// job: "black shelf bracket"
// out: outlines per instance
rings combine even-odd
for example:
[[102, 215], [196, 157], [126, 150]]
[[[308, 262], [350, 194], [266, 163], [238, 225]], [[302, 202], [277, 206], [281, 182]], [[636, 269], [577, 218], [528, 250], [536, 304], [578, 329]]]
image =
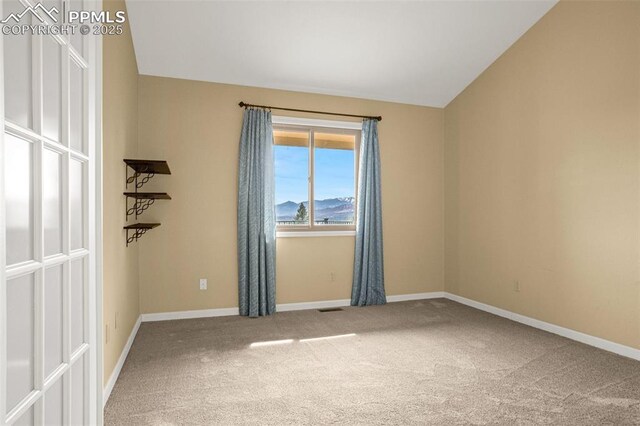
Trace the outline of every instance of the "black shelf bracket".
[[155, 176], [155, 172], [146, 173], [144, 177], [139, 180], [140, 177], [144, 174], [136, 171], [130, 177], [128, 174], [128, 167], [127, 172], [126, 187], [128, 188], [130, 184], [135, 183], [135, 189], [139, 189], [151, 179]]
[[135, 214], [136, 219], [140, 215], [152, 205], [155, 201], [155, 199], [146, 199], [148, 200], [140, 199], [134, 199], [134, 205], [129, 208], [128, 205], [128, 201], [129, 197], [127, 197], [127, 218], [130, 216]]
[[141, 223], [139, 224], [125, 226], [124, 228], [126, 232], [126, 245], [127, 247], [132, 243], [137, 240], [148, 231], [161, 225], [158, 223]]
[[[124, 192], [123, 194], [127, 197], [126, 202], [126, 219], [128, 220], [129, 216], [134, 215], [136, 219], [158, 199], [165, 200], [170, 200], [171, 198], [167, 193], [145, 192], [136, 192]], [[129, 199], [133, 199], [134, 201], [132, 206], [129, 205]]]
[[130, 237], [129, 233], [129, 229], [126, 230], [127, 236], [127, 241], [126, 246], [128, 247], [129, 244], [137, 240], [149, 230], [147, 229], [139, 229], [133, 230], [132, 229], [133, 233]]

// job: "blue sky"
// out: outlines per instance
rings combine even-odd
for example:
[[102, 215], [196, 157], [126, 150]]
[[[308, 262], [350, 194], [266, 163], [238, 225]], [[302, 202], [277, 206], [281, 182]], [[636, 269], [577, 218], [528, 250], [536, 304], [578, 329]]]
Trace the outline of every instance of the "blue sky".
[[[350, 150], [315, 149], [315, 200], [354, 196], [355, 177], [354, 172], [354, 152]], [[274, 149], [276, 196], [276, 205], [290, 200], [296, 202], [308, 201], [308, 189], [307, 181], [308, 171], [309, 151], [308, 147], [297, 147], [277, 145]]]

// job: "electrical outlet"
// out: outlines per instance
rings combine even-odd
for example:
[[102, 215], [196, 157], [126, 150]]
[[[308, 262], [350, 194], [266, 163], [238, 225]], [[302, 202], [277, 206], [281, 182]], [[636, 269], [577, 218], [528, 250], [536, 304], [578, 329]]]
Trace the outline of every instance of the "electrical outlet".
[[331, 272], [330, 275], [330, 280], [331, 282], [335, 282], [336, 278], [336, 274], [333, 272]]
[[517, 280], [515, 281], [514, 282], [514, 288], [513, 286], [514, 292], [520, 292], [520, 284], [518, 280]]
[[201, 278], [199, 282], [200, 290], [207, 290], [208, 283], [206, 278]]

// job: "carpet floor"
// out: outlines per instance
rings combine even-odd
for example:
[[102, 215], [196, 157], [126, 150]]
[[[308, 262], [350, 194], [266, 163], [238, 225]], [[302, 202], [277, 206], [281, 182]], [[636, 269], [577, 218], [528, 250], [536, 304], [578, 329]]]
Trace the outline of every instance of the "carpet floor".
[[401, 424], [463, 425], [468, 424], [640, 425], [640, 363], [444, 299], [434, 299], [328, 312], [314, 310], [286, 312], [263, 318], [228, 317], [143, 323], [106, 407], [105, 420], [106, 425], [176, 425]]

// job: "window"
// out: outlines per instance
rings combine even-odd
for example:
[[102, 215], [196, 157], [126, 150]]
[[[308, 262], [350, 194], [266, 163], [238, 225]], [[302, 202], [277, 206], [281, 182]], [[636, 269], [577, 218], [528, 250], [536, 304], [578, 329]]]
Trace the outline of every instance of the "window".
[[276, 202], [276, 221], [279, 231], [304, 231], [355, 230], [357, 162], [358, 156], [357, 148], [360, 137], [360, 130], [296, 125], [274, 125], [275, 194]]

